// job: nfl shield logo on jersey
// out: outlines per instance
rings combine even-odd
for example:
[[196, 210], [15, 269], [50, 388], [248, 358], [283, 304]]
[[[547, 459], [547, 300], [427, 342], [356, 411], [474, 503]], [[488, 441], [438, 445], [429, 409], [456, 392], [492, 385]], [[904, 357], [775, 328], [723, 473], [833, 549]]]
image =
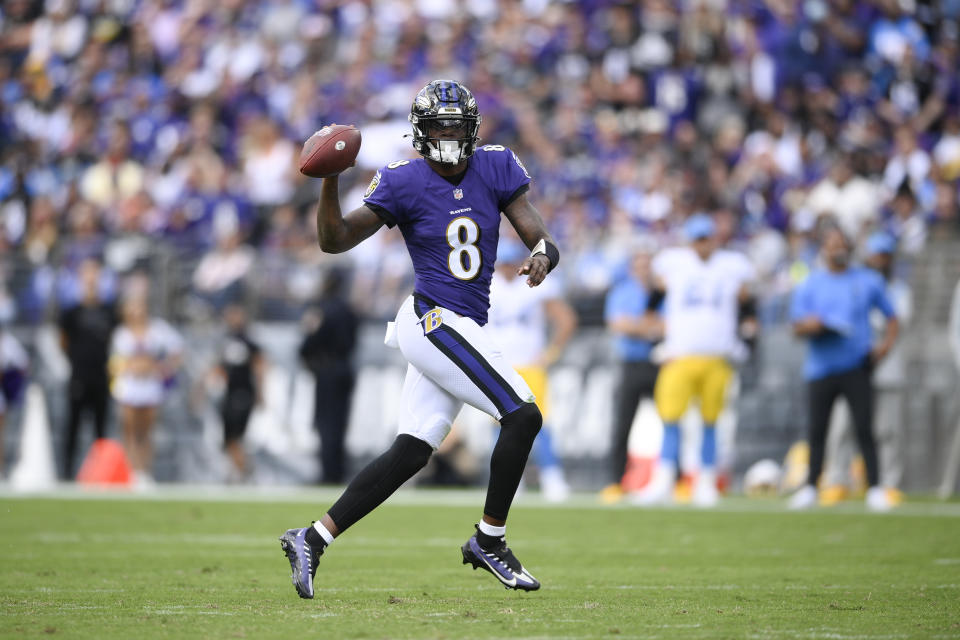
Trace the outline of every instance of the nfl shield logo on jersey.
[[461, 200], [463, 197], [463, 193], [462, 189], [458, 188], [457, 188], [453, 190], [453, 195], [456, 200]]

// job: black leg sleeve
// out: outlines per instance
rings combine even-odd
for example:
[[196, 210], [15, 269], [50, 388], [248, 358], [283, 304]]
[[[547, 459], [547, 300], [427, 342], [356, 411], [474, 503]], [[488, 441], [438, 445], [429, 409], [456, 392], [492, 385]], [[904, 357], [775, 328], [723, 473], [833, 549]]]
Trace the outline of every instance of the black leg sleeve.
[[106, 437], [106, 428], [109, 403], [109, 385], [105, 379], [102, 384], [98, 384], [90, 391], [90, 402], [92, 407], [94, 422], [95, 434], [98, 439]]
[[862, 368], [845, 375], [843, 392], [850, 407], [853, 422], [858, 443], [865, 463], [868, 485], [871, 487], [879, 485], [879, 472], [875, 438], [873, 432], [874, 396], [870, 370], [866, 368]]
[[489, 485], [484, 510], [484, 514], [498, 520], [506, 520], [509, 510], [523, 474], [527, 459], [536, 436], [542, 425], [542, 416], [535, 403], [524, 403], [521, 407], [501, 419], [501, 427], [499, 436], [491, 456]]
[[67, 425], [67, 430], [64, 447], [64, 478], [69, 481], [74, 479], [74, 466], [79, 430], [87, 392], [79, 381], [71, 379], [69, 385], [69, 401]]
[[378, 506], [421, 469], [425, 466], [432, 453], [432, 448], [425, 442], [408, 434], [400, 434], [396, 439], [390, 449], [367, 465], [351, 482], [336, 503], [329, 509], [328, 514], [342, 533]]
[[808, 386], [809, 400], [809, 440], [810, 456], [808, 478], [808, 483], [815, 487], [822, 470], [826, 438], [832, 409], [838, 394], [837, 384], [834, 376], [828, 376], [821, 379], [810, 381]]

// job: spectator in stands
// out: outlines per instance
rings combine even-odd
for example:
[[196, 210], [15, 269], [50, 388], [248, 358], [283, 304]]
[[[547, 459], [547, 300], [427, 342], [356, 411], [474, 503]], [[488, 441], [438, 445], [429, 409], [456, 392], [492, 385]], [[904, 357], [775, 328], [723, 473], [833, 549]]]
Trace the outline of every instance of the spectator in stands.
[[956, 183], [944, 182], [938, 182], [936, 186], [935, 199], [930, 222], [931, 236], [951, 238], [960, 234], [960, 206], [958, 206], [958, 187]]
[[[299, 145], [321, 122], [354, 122], [365, 132], [359, 167], [376, 168], [413, 150], [398, 132], [412, 86], [422, 86], [424, 73], [447, 69], [474, 87], [484, 115], [481, 137], [512, 147], [538, 177], [544, 218], [570, 258], [566, 292], [577, 307], [598, 308], [627, 238], [638, 227], [668, 242], [689, 210], [729, 208], [748, 237], [788, 232], [798, 210], [834, 215], [858, 241], [882, 224], [879, 213], [897, 193], [883, 185], [905, 175], [917, 202], [910, 238], [923, 239], [925, 226], [957, 228], [956, 197], [960, 176], [960, 92], [957, 3], [837, 0], [828, 2], [520, 2], [501, 12], [493, 2], [404, 2], [403, 21], [364, 2], [230, 2], [227, 11], [215, 3], [156, 0], [5, 0], [0, 8], [0, 250], [15, 266], [19, 321], [37, 321], [54, 311], [57, 275], [96, 253], [117, 273], [174, 258], [181, 265], [195, 264], [215, 243], [216, 219], [230, 215], [259, 261], [276, 208], [311, 201], [318, 183], [299, 179], [294, 166]], [[367, 316], [387, 316], [409, 288], [409, 261], [395, 231], [354, 257], [354, 304]], [[277, 317], [298, 315], [318, 269], [300, 259], [257, 271], [254, 284], [281, 297]], [[181, 270], [165, 270], [165, 304], [178, 309], [192, 291]], [[361, 171], [344, 173], [340, 188], [361, 193], [372, 175]], [[784, 288], [797, 279], [779, 270], [768, 277]], [[64, 224], [63, 212], [84, 210], [82, 224]], [[785, 295], [762, 279], [759, 291]]]
[[906, 184], [915, 194], [922, 191], [929, 177], [932, 165], [930, 155], [919, 146], [916, 133], [909, 125], [896, 128], [893, 153], [890, 157], [884, 171], [883, 178], [884, 185], [891, 194], [899, 191]]
[[45, 62], [53, 56], [69, 61], [78, 55], [84, 43], [88, 26], [86, 16], [76, 12], [74, 0], [48, 0], [44, 3], [45, 15], [34, 22], [31, 32], [31, 45], [29, 57], [34, 60]]
[[256, 210], [253, 233], [254, 242], [258, 242], [266, 230], [273, 209], [290, 201], [293, 195], [297, 173], [295, 149], [290, 141], [282, 137], [276, 123], [268, 117], [260, 117], [251, 121], [248, 126], [248, 130], [241, 153], [243, 168], [244, 182], [247, 186], [247, 197]]
[[124, 300], [122, 312], [122, 322], [112, 335], [110, 367], [113, 376], [112, 393], [119, 407], [125, 449], [135, 476], [135, 483], [140, 486], [147, 486], [153, 483], [152, 472], [152, 434], [158, 411], [165, 395], [166, 386], [171, 383], [180, 365], [182, 349], [182, 338], [165, 320], [149, 317], [146, 298], [138, 294]]
[[103, 209], [110, 209], [117, 205], [122, 199], [132, 197], [139, 193], [143, 187], [145, 174], [143, 166], [130, 156], [130, 130], [124, 122], [116, 121], [112, 125], [106, 151], [102, 160], [85, 171], [80, 182], [80, 192], [84, 199]]
[[230, 301], [237, 299], [243, 294], [244, 281], [249, 275], [256, 256], [249, 246], [242, 243], [236, 219], [226, 215], [215, 228], [217, 243], [215, 247], [202, 258], [192, 276], [195, 295], [215, 313], [220, 313]]
[[643, 397], [652, 400], [659, 367], [650, 360], [651, 352], [655, 342], [663, 336], [662, 319], [647, 313], [647, 303], [652, 285], [652, 249], [644, 244], [635, 248], [630, 260], [628, 276], [612, 288], [606, 299], [604, 316], [607, 328], [614, 338], [613, 345], [619, 365], [617, 385], [614, 394], [612, 436], [609, 470], [609, 485], [604, 488], [601, 497], [606, 502], [616, 502], [623, 497], [621, 482], [626, 469], [630, 429]]
[[236, 302], [226, 305], [222, 317], [227, 330], [219, 351], [219, 361], [212, 374], [225, 385], [220, 409], [224, 430], [224, 445], [233, 467], [228, 477], [228, 482], [246, 481], [250, 472], [243, 444], [243, 438], [253, 409], [263, 403], [263, 380], [265, 361], [260, 347], [250, 338], [246, 308]]
[[106, 424], [108, 408], [109, 388], [107, 367], [111, 337], [118, 321], [117, 312], [113, 301], [104, 298], [102, 292], [102, 266], [96, 259], [90, 258], [81, 263], [78, 272], [80, 294], [77, 301], [62, 312], [59, 319], [60, 341], [70, 363], [71, 368], [68, 391], [68, 411], [66, 423], [66, 436], [63, 453], [63, 478], [72, 481], [74, 474], [77, 442], [82, 419], [86, 413], [92, 419], [94, 435], [97, 439], [106, 437]]
[[945, 116], [942, 136], [933, 148], [933, 156], [938, 173], [943, 180], [954, 181], [960, 177], [960, 114], [952, 113]]
[[927, 236], [927, 221], [918, 204], [917, 199], [909, 184], [903, 182], [890, 203], [889, 208], [884, 211], [884, 227], [888, 233], [894, 237], [904, 253], [913, 256], [917, 255], [925, 247]]
[[355, 372], [352, 360], [357, 341], [358, 319], [346, 298], [346, 276], [341, 269], [331, 269], [327, 274], [327, 279], [317, 310], [306, 319], [311, 324], [299, 351], [302, 361], [315, 378], [315, 396], [314, 425], [320, 437], [321, 484], [341, 484], [345, 478], [345, 452], [344, 445], [355, 379]]
[[810, 192], [805, 205], [815, 216], [830, 215], [835, 217], [841, 228], [850, 238], [858, 238], [872, 225], [878, 223], [881, 200], [879, 186], [869, 179], [855, 172], [855, 158], [849, 154], [840, 154], [834, 160], [829, 175], [815, 185]]
[[[804, 374], [808, 381], [810, 462], [807, 483], [791, 497], [790, 508], [803, 509], [813, 506], [817, 499], [816, 487], [822, 468], [829, 420], [836, 399], [842, 395], [850, 407], [857, 438], [864, 459], [869, 488], [866, 499], [868, 509], [887, 510], [892, 504], [881, 486], [873, 428], [874, 415], [872, 375], [873, 367], [886, 357], [897, 339], [899, 325], [881, 275], [873, 271], [850, 264], [853, 246], [841, 228], [832, 227], [825, 230], [822, 243], [822, 255], [825, 268], [814, 272], [799, 286], [794, 295], [791, 314], [795, 334], [808, 340], [809, 348]], [[869, 315], [874, 308], [880, 310], [887, 320], [884, 338], [874, 344]]]

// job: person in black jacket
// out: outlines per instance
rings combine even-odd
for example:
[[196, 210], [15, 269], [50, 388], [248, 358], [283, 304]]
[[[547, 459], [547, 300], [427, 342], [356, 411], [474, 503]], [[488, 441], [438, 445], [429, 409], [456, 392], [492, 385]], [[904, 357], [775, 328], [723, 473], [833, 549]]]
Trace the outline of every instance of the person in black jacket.
[[321, 300], [311, 327], [302, 344], [299, 353], [307, 369], [313, 373], [316, 382], [314, 424], [320, 436], [321, 483], [338, 484], [344, 481], [345, 463], [344, 441], [349, 419], [351, 397], [355, 381], [355, 373], [352, 360], [357, 338], [358, 320], [344, 294], [345, 274], [339, 270], [332, 270], [328, 275]]
[[118, 314], [114, 302], [105, 300], [100, 291], [102, 268], [96, 259], [88, 259], [81, 263], [78, 273], [81, 297], [78, 304], [62, 311], [59, 320], [61, 345], [66, 354], [71, 366], [68, 397], [69, 403], [63, 463], [64, 477], [71, 481], [74, 476], [77, 441], [83, 414], [89, 412], [92, 418], [96, 439], [105, 437], [109, 394], [108, 371], [107, 367], [112, 334], [118, 323]]

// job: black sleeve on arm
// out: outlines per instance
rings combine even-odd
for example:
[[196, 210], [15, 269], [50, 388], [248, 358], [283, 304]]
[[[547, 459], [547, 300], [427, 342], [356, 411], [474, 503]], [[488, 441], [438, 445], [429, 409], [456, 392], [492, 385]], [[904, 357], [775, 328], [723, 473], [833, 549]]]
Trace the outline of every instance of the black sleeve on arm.
[[516, 189], [509, 197], [504, 200], [500, 202], [500, 210], [503, 211], [518, 198], [529, 190], [529, 183], [525, 183]]
[[647, 312], [653, 312], [658, 310], [665, 298], [665, 291], [661, 289], [656, 288], [651, 291], [647, 300], [646, 309]]
[[742, 321], [749, 318], [755, 318], [757, 314], [757, 300], [752, 296], [745, 300], [741, 301], [738, 308], [738, 320]]
[[372, 203], [364, 202], [364, 206], [374, 212], [385, 224], [389, 228], [396, 226], [396, 220], [395, 216], [382, 206]]

